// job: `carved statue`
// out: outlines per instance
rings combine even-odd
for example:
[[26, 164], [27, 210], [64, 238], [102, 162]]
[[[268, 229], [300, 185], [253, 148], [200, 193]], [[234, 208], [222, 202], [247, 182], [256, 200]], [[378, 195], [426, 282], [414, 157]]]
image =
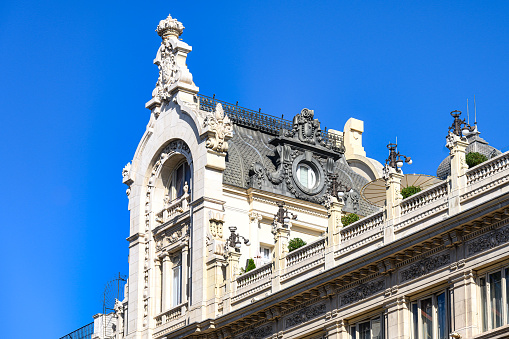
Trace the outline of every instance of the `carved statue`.
[[206, 147], [215, 151], [220, 152], [226, 152], [228, 149], [228, 145], [227, 140], [233, 136], [233, 126], [229, 118], [224, 113], [221, 103], [217, 103], [216, 107], [215, 114], [209, 113], [206, 117], [204, 123], [204, 127], [209, 127], [208, 138], [206, 142]]

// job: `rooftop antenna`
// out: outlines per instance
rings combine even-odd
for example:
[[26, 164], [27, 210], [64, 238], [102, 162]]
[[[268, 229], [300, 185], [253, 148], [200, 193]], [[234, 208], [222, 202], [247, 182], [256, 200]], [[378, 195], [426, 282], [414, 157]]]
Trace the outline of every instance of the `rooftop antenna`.
[[467, 124], [469, 124], [469, 110], [468, 97], [467, 100]]
[[475, 118], [474, 125], [477, 125], [476, 111], [476, 107], [475, 94], [474, 96], [474, 112]]

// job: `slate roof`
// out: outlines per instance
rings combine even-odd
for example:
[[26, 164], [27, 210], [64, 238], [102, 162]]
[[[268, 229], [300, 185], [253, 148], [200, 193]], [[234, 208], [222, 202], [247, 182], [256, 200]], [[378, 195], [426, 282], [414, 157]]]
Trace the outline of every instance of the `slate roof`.
[[[223, 183], [244, 188], [248, 188], [249, 171], [253, 163], [257, 161], [263, 164], [267, 170], [272, 172], [276, 171], [274, 146], [268, 143], [275, 136], [253, 129], [233, 124], [233, 138], [228, 141], [229, 146], [226, 158], [226, 167], [223, 177]], [[340, 181], [349, 185], [359, 192], [364, 185], [369, 181], [353, 171], [343, 158], [334, 165]], [[362, 199], [359, 199], [359, 209], [358, 214], [365, 216], [369, 215], [379, 210]]]

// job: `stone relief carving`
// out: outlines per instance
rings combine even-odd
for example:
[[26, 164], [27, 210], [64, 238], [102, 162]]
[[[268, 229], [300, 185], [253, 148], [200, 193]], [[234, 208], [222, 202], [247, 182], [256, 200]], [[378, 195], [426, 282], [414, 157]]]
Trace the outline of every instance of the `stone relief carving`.
[[303, 308], [286, 318], [285, 328], [289, 328], [315, 318], [321, 315], [326, 313], [326, 307], [325, 302], [321, 304], [315, 305]]
[[325, 147], [326, 145], [322, 139], [321, 134], [320, 124], [318, 119], [313, 119], [314, 115], [314, 111], [304, 108], [301, 113], [296, 115], [293, 120], [293, 129], [285, 134], [285, 136], [298, 138], [302, 142], [314, 145], [317, 144]]
[[170, 95], [170, 86], [179, 81], [181, 73], [175, 59], [176, 52], [173, 48], [170, 40], [164, 38], [154, 60], [154, 64], [158, 66], [159, 70], [159, 75], [154, 91], [153, 89], [152, 97], [157, 97], [162, 100], [167, 100]]
[[506, 226], [499, 229], [496, 229], [485, 234], [479, 237], [475, 238], [468, 242], [468, 255], [470, 256], [480, 252], [485, 251], [506, 243], [509, 242], [509, 226]]
[[237, 338], [242, 339], [262, 339], [270, 336], [273, 332], [273, 327], [271, 323], [270, 325], [266, 325], [261, 327], [255, 328], [237, 337]]
[[208, 127], [207, 139], [206, 143], [206, 147], [213, 150], [217, 152], [226, 152], [228, 149], [228, 145], [227, 140], [233, 137], [233, 126], [229, 118], [224, 113], [221, 103], [217, 103], [215, 113], [208, 113], [204, 121], [204, 127]]
[[401, 282], [403, 282], [417, 278], [427, 274], [441, 267], [449, 265], [450, 261], [450, 253], [442, 253], [432, 257], [425, 258], [418, 262], [412, 264], [406, 269], [401, 271]]
[[223, 229], [224, 219], [225, 215], [221, 213], [215, 213], [211, 211], [209, 211], [209, 229], [210, 233], [214, 238], [215, 239], [219, 240], [223, 238]]
[[385, 280], [379, 280], [375, 281], [371, 281], [361, 285], [357, 286], [343, 294], [340, 298], [340, 306], [344, 306], [359, 301], [384, 290], [385, 290]]
[[162, 249], [167, 246], [175, 243], [182, 239], [189, 237], [189, 224], [186, 222], [176, 227], [178, 228], [173, 227], [161, 233], [156, 236], [156, 251], [160, 251]]
[[124, 167], [122, 171], [122, 182], [128, 186], [128, 187], [126, 190], [126, 195], [129, 196], [130, 194], [131, 189], [131, 185], [133, 182], [134, 181], [130, 178], [131, 166], [131, 162], [128, 162]]

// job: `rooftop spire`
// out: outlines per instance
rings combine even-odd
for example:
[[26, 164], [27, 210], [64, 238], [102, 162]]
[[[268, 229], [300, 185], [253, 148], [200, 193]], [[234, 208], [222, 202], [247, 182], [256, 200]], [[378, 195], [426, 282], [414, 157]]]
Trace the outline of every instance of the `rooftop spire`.
[[184, 27], [182, 23], [178, 21], [178, 20], [171, 17], [170, 13], [167, 18], [163, 20], [160, 21], [156, 29], [156, 33], [163, 38], [170, 36], [174, 36], [177, 38], [181, 35], [185, 27]]

